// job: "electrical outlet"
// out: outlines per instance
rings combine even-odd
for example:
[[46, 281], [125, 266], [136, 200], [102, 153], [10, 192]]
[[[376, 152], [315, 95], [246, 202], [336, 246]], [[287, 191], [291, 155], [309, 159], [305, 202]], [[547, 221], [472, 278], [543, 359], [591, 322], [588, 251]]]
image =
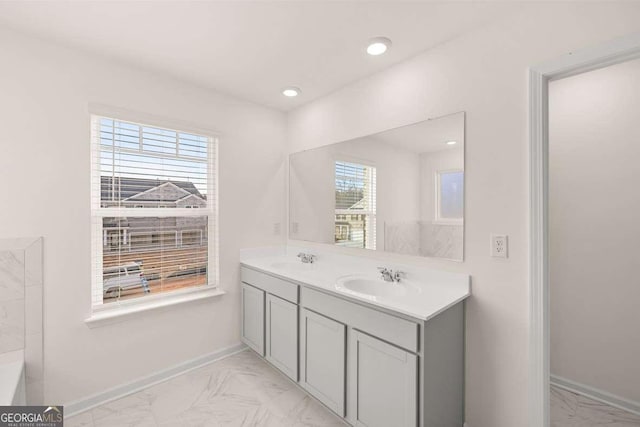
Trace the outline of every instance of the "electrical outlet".
[[274, 235], [280, 235], [281, 233], [281, 223], [279, 222], [277, 222], [273, 224], [273, 229]]
[[290, 228], [291, 234], [295, 235], [298, 234], [299, 228], [299, 223], [297, 222], [292, 222], [291, 225], [291, 230]]
[[490, 248], [491, 246], [491, 256], [494, 257], [504, 258], [508, 258], [508, 236], [504, 235], [492, 234], [491, 237]]

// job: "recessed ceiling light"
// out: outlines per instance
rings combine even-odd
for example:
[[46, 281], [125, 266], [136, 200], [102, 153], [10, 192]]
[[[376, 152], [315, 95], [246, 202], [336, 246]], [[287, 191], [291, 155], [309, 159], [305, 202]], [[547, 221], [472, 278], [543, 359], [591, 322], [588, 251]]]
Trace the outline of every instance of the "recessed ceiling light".
[[301, 92], [301, 90], [299, 88], [295, 87], [287, 87], [282, 90], [282, 94], [285, 96], [290, 97], [294, 97], [298, 96]]
[[446, 144], [449, 145], [453, 145], [457, 144], [457, 141], [456, 141], [450, 140], [452, 141], [447, 141]]
[[391, 45], [392, 44], [391, 40], [385, 37], [377, 37], [370, 40], [367, 49], [367, 54], [375, 56], [380, 55], [386, 52]]

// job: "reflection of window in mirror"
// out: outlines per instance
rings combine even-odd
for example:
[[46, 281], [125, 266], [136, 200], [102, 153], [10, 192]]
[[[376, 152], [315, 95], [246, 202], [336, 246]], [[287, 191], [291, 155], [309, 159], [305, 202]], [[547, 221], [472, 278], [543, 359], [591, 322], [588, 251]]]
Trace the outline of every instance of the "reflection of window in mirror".
[[344, 161], [335, 161], [335, 245], [371, 249], [376, 249], [376, 168], [372, 166]]
[[436, 222], [449, 223], [462, 223], [464, 210], [464, 172], [461, 170], [436, 171]]

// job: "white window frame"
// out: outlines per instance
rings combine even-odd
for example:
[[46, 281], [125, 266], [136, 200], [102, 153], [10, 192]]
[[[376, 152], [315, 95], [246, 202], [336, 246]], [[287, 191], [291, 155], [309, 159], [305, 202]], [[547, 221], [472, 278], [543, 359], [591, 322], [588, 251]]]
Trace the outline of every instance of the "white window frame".
[[[192, 124], [97, 104], [90, 104], [89, 111], [91, 126], [91, 178], [92, 256], [92, 284], [91, 316], [84, 321], [90, 327], [100, 326], [114, 322], [116, 318], [145, 312], [152, 309], [218, 296], [225, 293], [219, 287], [218, 172], [218, 155], [219, 135], [213, 130]], [[95, 121], [104, 118], [205, 136], [209, 138], [208, 150], [207, 205], [196, 210], [183, 208], [157, 208], [127, 208], [123, 207], [101, 208], [101, 181], [99, 168], [93, 166], [99, 164], [100, 154], [99, 146], [95, 142], [98, 137]], [[93, 293], [98, 292], [102, 295], [103, 228], [102, 223], [104, 217], [165, 217], [208, 216], [208, 230], [207, 247], [208, 251], [207, 274], [207, 285], [192, 287], [105, 304], [94, 304]]]
[[[458, 168], [456, 169], [451, 169], [437, 170], [435, 173], [435, 204], [434, 223], [444, 225], [462, 225], [464, 222], [464, 215], [460, 218], [445, 218], [441, 217], [441, 175], [449, 173], [456, 173], [460, 172], [463, 173], [463, 183], [464, 181], [464, 169]], [[464, 203], [464, 195], [463, 197], [463, 205]], [[464, 205], [463, 207], [463, 213], [464, 211]], [[464, 187], [463, 190], [464, 193]]]

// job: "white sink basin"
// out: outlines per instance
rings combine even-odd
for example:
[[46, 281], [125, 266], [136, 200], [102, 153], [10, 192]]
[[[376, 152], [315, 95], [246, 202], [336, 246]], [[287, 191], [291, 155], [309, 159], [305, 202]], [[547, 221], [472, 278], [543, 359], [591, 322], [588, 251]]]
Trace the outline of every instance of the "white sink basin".
[[420, 288], [403, 279], [401, 282], [386, 282], [380, 278], [365, 276], [346, 276], [338, 279], [336, 283], [336, 289], [340, 291], [371, 299], [395, 297], [402, 297], [414, 293], [419, 293]]

